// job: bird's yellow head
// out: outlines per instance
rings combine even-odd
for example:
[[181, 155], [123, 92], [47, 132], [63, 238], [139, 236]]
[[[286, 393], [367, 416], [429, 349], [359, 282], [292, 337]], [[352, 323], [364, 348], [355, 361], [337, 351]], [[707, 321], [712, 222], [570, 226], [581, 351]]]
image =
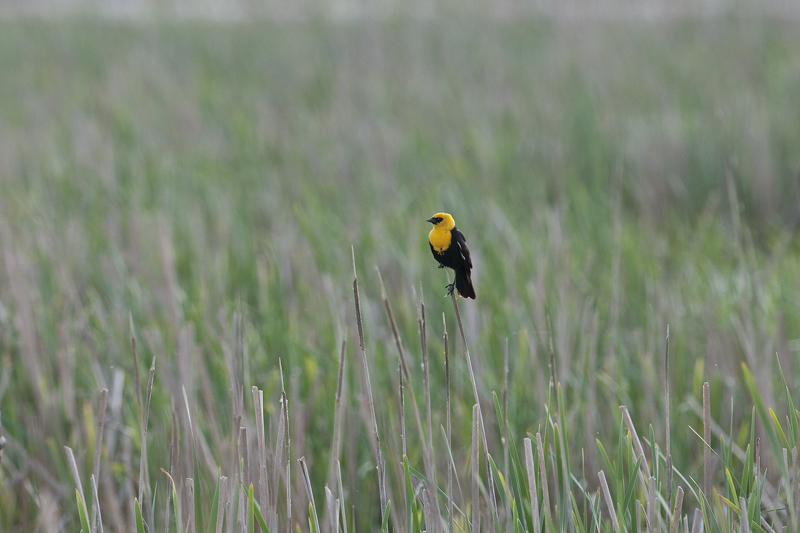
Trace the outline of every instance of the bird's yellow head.
[[449, 231], [455, 228], [455, 223], [453, 218], [449, 213], [439, 212], [434, 215], [430, 218], [426, 220], [433, 224], [435, 228], [446, 231]]

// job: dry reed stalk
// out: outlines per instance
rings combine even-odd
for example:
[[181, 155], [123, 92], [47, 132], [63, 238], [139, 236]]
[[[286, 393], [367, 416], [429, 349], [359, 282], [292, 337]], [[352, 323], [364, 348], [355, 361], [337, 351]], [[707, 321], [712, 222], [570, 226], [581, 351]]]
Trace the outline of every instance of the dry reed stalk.
[[656, 480], [654, 476], [648, 478], [647, 490], [648, 488], [646, 513], [647, 519], [647, 529], [648, 533], [653, 533], [657, 531], [656, 516], [657, 511], [656, 504]]
[[742, 497], [740, 497], [738, 502], [740, 507], [741, 514], [740, 521], [740, 527], [741, 533], [750, 533], [750, 529], [748, 513], [746, 500]]
[[328, 484], [331, 485], [335, 477], [335, 472], [340, 459], [340, 455], [342, 424], [342, 417], [341, 408], [345, 361], [346, 347], [346, 340], [342, 340], [340, 355], [336, 396], [335, 401], [333, 429], [333, 439], [331, 457], [328, 478]]
[[[176, 458], [178, 442], [178, 431], [177, 414], [174, 408], [171, 413], [172, 426], [169, 453], [169, 463], [168, 467], [169, 471], [168, 476], [170, 481], [175, 487], [176, 495], [178, 489], [174, 481], [176, 472], [175, 471], [177, 463]], [[165, 509], [165, 516], [170, 516], [170, 501], [173, 493], [169, 489], [169, 482], [167, 485]], [[169, 533], [169, 520], [165, 520], [164, 533]], [[179, 495], [176, 504], [180, 502]], [[177, 514], [180, 516], [180, 506]]]
[[703, 518], [701, 510], [699, 508], [695, 508], [693, 516], [692, 527], [691, 533], [701, 533], [703, 526]]
[[318, 518], [318, 514], [314, 499], [307, 465], [304, 457], [301, 457], [298, 461], [300, 465], [301, 473], [304, 486], [307, 496], [311, 505], [314, 520], [317, 533], [320, 529]]
[[[412, 381], [411, 381], [405, 354], [390, 304], [388, 298], [382, 278], [376, 267], [384, 303], [398, 352], [400, 364], [400, 371], [405, 377], [411, 399], [412, 409], [422, 444], [423, 458], [428, 479], [432, 483], [435, 478], [435, 469], [428, 448], [425, 444], [426, 440], [421, 417], [417, 404]], [[401, 421], [404, 425], [404, 405], [401, 410]], [[402, 426], [403, 438], [405, 441], [405, 425]], [[404, 441], [403, 451], [405, 456], [405, 443]], [[403, 380], [401, 375], [401, 392]]]
[[[509, 461], [509, 445], [508, 441], [511, 437], [509, 433], [508, 414], [508, 383], [509, 361], [508, 338], [506, 337], [504, 345], [503, 387], [503, 397], [502, 401], [503, 409], [502, 416], [503, 420], [499, 422], [503, 425], [503, 430], [500, 435], [505, 434], [505, 438], [502, 438], [504, 465], [503, 474], [506, 480], [510, 480]], [[506, 491], [505, 506], [506, 530], [510, 530], [513, 526], [512, 522], [510, 488], [508, 486]]]
[[262, 510], [269, 517], [269, 509], [266, 502], [270, 501], [267, 482], [266, 445], [264, 422], [263, 399], [263, 391], [259, 390], [257, 386], [252, 386], [252, 391], [254, 406], [254, 413], [256, 425], [256, 440], [257, 438], [259, 496], [258, 500]]
[[601, 469], [598, 473], [603, 496], [606, 503], [607, 509], [614, 527], [614, 532], [621, 533], [620, 525], [618, 521], [608, 485], [603, 471]]
[[[100, 391], [99, 406], [98, 412], [95, 445], [93, 461], [93, 490], [97, 491], [96, 486], [100, 478], [100, 463], [104, 429], [105, 415], [107, 406], [108, 394], [108, 389], [105, 388]], [[100, 512], [99, 504], [93, 502], [91, 521], [93, 533], [97, 526], [97, 522]], [[102, 521], [99, 528], [102, 530]], [[1, 441], [3, 436], [0, 436]], [[0, 451], [3, 449], [0, 446]]]
[[622, 415], [623, 421], [631, 435], [633, 447], [636, 455], [635, 459], [641, 457], [640, 468], [640, 475], [643, 487], [647, 485], [646, 481], [650, 476], [650, 470], [644, 455], [644, 450], [635, 427], [630, 416], [630, 414], [626, 406], [620, 406], [619, 409]]
[[710, 389], [709, 382], [704, 382], [702, 390], [703, 402], [703, 437], [704, 441], [703, 452], [703, 493], [706, 499], [710, 502], [711, 492], [711, 465], [712, 461], [711, 452], [711, 427], [710, 404]]
[[247, 435], [247, 430], [245, 426], [239, 427], [239, 436], [238, 443], [240, 462], [237, 466], [240, 481], [238, 485], [239, 493], [237, 516], [237, 521], [240, 531], [244, 531], [245, 524], [247, 523], [246, 510], [246, 502], [247, 496], [244, 488], [251, 484], [249, 469], [249, 457]]
[[330, 524], [330, 533], [338, 533], [338, 522], [339, 500], [334, 498], [333, 494], [329, 487], [325, 486], [326, 503], [327, 507], [329, 524]]
[[193, 478], [186, 478], [185, 483], [187, 498], [186, 497], [187, 505], [187, 512], [186, 533], [195, 533], [195, 509], [194, 486], [194, 482]]
[[[446, 425], [447, 445], [451, 450], [452, 446], [451, 412], [450, 379], [449, 346], [445, 315], [446, 314], [442, 313], [443, 323], [443, 339], [445, 354], [445, 373], [446, 395]], [[454, 533], [453, 514], [453, 467], [452, 460], [448, 457], [448, 477], [447, 484], [448, 506], [448, 533]], [[451, 454], [449, 449], [448, 456]]]
[[[495, 495], [494, 480], [489, 462], [488, 447], [488, 443], [482, 411], [472, 363], [460, 313], [455, 294], [457, 292], [453, 290], [450, 294], [454, 308], [459, 329], [464, 347], [470, 379], [477, 407], [481, 433], [485, 451], [485, 463], [487, 475], [489, 497], [488, 501], [494, 520], [489, 522], [490, 533], [494, 532], [494, 524], [499, 521]], [[448, 283], [450, 283], [450, 275], [447, 271]]]
[[[798, 449], [796, 446], [791, 449], [792, 465], [790, 476], [790, 484], [792, 488], [791, 495], [792, 493], [792, 506], [793, 516], [790, 515], [792, 521], [796, 524], [800, 515], [800, 487], [798, 484]], [[788, 416], [794, 416], [793, 413]]]
[[544, 456], [544, 449], [540, 432], [536, 432], [538, 462], [540, 479], [540, 484], [542, 488], [542, 502], [545, 518], [545, 532], [549, 531], [549, 524], [552, 523], [552, 518], [550, 508], [550, 501], [546, 470], [546, 464]]
[[225, 475], [220, 477], [219, 495], [217, 511], [217, 518], [215, 531], [218, 533], [222, 533], [222, 528], [228, 502], [228, 479]]
[[480, 526], [479, 488], [480, 481], [479, 478], [479, 446], [480, 441], [479, 437], [480, 415], [479, 407], [476, 403], [473, 407], [472, 442], [472, 486], [471, 490], [472, 504], [471, 512], [472, 524], [472, 532], [477, 533], [481, 531]]
[[636, 529], [637, 533], [641, 533], [641, 519], [642, 505], [641, 503], [638, 499], [636, 502]]
[[[403, 382], [403, 378], [402, 363], [398, 363], [399, 379], [400, 418], [400, 425], [401, 433], [400, 437], [401, 441], [401, 451], [403, 457], [407, 456], [406, 439], [405, 412], [405, 402]], [[409, 523], [408, 527], [410, 527]]]
[[760, 518], [760, 523], [763, 529], [768, 533], [776, 533], [775, 531], [766, 520], [762, 515]]
[[531, 510], [533, 523], [534, 533], [541, 533], [540, 518], [538, 504], [538, 493], [535, 476], [535, 470], [533, 460], [532, 443], [530, 438], [524, 438], [525, 459], [530, 491], [531, 505]]
[[[283, 458], [288, 420], [288, 411], [284, 417], [284, 412], [287, 407], [287, 400], [285, 391], [282, 390], [280, 400], [280, 411], [278, 425], [278, 432], [274, 457], [273, 470], [273, 487], [270, 493], [271, 499], [267, 518], [270, 531], [276, 531], [278, 518], [278, 496], [280, 480], [283, 470]], [[287, 485], [291, 484], [288, 478], [284, 480]], [[287, 462], [289, 459], [287, 449]]]
[[[667, 324], [667, 329], [665, 343], [665, 373], [664, 377], [665, 399], [666, 437], [666, 454], [665, 458], [666, 466], [666, 492], [667, 522], [671, 524], [670, 508], [671, 504], [673, 473], [670, 436], [670, 405], [669, 382], [669, 324]], [[673, 533], [677, 533], [677, 523], [675, 529]]]
[[432, 433], [432, 405], [430, 389], [429, 362], [427, 346], [426, 327], [426, 319], [424, 302], [420, 302], [420, 313], [418, 321], [423, 368], [424, 389], [426, 416], [427, 442], [427, 454], [430, 459], [433, 469], [431, 472], [427, 472], [429, 483], [432, 488], [431, 493], [432, 507], [436, 509], [437, 518], [432, 525], [433, 533], [438, 533], [442, 527], [437, 495], [437, 490], [438, 484], [436, 478], [435, 458]]
[[67, 461], [71, 471], [75, 485], [80, 495], [81, 499], [82, 512], [86, 516], [88, 516], [88, 512], [85, 500], [85, 493], [84, 493], [73, 451], [70, 447], [65, 446], [64, 448], [67, 456]]
[[359, 343], [362, 356], [365, 383], [365, 387], [367, 391], [368, 403], [371, 418], [378, 473], [379, 494], [381, 505], [381, 520], [383, 523], [386, 508], [385, 465], [382, 454], [375, 412], [367, 358], [363, 336], [363, 330], [359, 296], [354, 251], [354, 247], [351, 248], [354, 275], [353, 288], [356, 319], [359, 337]]
[[[132, 314], [129, 313], [129, 318], [130, 338], [132, 349], [134, 372], [138, 419], [139, 427], [139, 434], [141, 439], [145, 429], [142, 427], [143, 413], [141, 391], [141, 381], [140, 376], [138, 354], [134, 327], [132, 318]], [[143, 485], [142, 481], [145, 461], [140, 461], [139, 484], [138, 499], [141, 504], [142, 501], [143, 489]], [[142, 459], [146, 456], [143, 450]]]
[[92, 490], [93, 512], [92, 525], [91, 527], [92, 533], [96, 532], [99, 526], [100, 533], [103, 533], [102, 517], [100, 509], [100, 506], [97, 483], [93, 473], [90, 479]]
[[670, 524], [670, 533], [678, 533], [678, 528], [680, 524], [681, 520], [682, 505], [683, 501], [684, 493], [683, 488], [679, 486], [676, 491], [676, 495], [674, 508], [668, 523]]

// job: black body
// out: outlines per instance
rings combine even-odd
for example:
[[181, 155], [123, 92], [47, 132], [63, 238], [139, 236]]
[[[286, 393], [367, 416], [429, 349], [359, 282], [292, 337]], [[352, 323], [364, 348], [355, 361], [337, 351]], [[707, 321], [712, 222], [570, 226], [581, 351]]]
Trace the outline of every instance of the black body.
[[451, 231], [451, 239], [450, 246], [441, 253], [437, 252], [432, 245], [430, 246], [433, 255], [441, 266], [450, 268], [455, 271], [455, 287], [460, 295], [465, 298], [475, 299], [476, 295], [471, 280], [471, 275], [472, 263], [469, 250], [464, 236], [455, 226]]

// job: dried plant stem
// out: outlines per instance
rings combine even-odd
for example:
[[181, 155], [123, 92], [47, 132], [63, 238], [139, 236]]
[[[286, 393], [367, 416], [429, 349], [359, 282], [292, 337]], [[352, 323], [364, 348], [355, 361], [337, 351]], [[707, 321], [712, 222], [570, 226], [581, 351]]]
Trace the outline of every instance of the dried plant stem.
[[618, 521], [608, 485], [603, 471], [601, 469], [598, 473], [603, 496], [606, 503], [607, 509], [613, 524], [615, 533], [621, 533], [620, 526]]
[[228, 501], [228, 478], [225, 476], [221, 476], [220, 479], [219, 495], [217, 511], [216, 533], [222, 533], [223, 522]]
[[[427, 349], [425, 308], [424, 303], [420, 303], [420, 317], [418, 321], [424, 376], [424, 387], [426, 414], [427, 444], [428, 450], [428, 455], [434, 468], [432, 472], [428, 472], [429, 477], [431, 475], [435, 476], [435, 460], [432, 433], [432, 406], [430, 388], [429, 363]], [[436, 497], [436, 490], [432, 490], [432, 499], [438, 511], [438, 501]], [[435, 477], [430, 478], [432, 488], [437, 486]], [[437, 522], [436, 526], [440, 526]]]
[[540, 479], [540, 484], [542, 488], [542, 492], [543, 506], [545, 518], [545, 530], [549, 532], [549, 525], [552, 521], [550, 506], [549, 490], [547, 482], [546, 465], [544, 454], [544, 449], [541, 435], [538, 431], [536, 434], [538, 462]]
[[[451, 411], [450, 380], [449, 346], [445, 315], [446, 314], [442, 313], [443, 323], [443, 338], [445, 354], [445, 373], [446, 395], [446, 424], [447, 446], [451, 448], [452, 444]], [[454, 533], [453, 514], [453, 465], [452, 461], [448, 459], [448, 479], [447, 484], [448, 506], [448, 533]]]
[[[402, 456], [407, 456], [405, 414], [405, 403], [403, 381], [403, 374], [402, 368], [400, 368], [399, 377], [399, 387], [400, 409], [401, 446]], [[402, 366], [400, 363], [398, 366]], [[408, 527], [410, 527], [409, 523]]]
[[66, 446], [64, 448], [66, 453], [67, 459], [75, 484], [76, 488], [80, 494], [81, 498], [82, 508], [81, 512], [88, 516], [88, 513], [85, 501], [85, 496], [79, 474], [73, 451], [70, 447]]
[[304, 457], [302, 457], [297, 461], [299, 462], [303, 481], [307, 496], [311, 505], [317, 533], [320, 529], [318, 518], [318, 514], [314, 499], [307, 465]]
[[[480, 425], [481, 434], [484, 445], [489, 497], [489, 505], [493, 515], [495, 522], [499, 521], [495, 496], [494, 481], [489, 462], [488, 449], [488, 441], [486, 434], [485, 426], [482, 415], [482, 411], [477, 387], [470, 355], [460, 314], [455, 294], [453, 290], [450, 294], [454, 308], [459, 329], [464, 347], [470, 379], [478, 411], [478, 417]], [[490, 531], [494, 531], [494, 522], [490, 521]], [[450, 283], [450, 276], [448, 270], [448, 283]]]
[[741, 514], [740, 521], [740, 525], [741, 533], [750, 533], [750, 522], [747, 507], [747, 503], [744, 497], [740, 497], [738, 502], [740, 507]]
[[525, 438], [524, 441], [525, 456], [526, 466], [529, 484], [531, 503], [531, 510], [533, 523], [534, 533], [541, 533], [538, 499], [538, 493], [535, 476], [535, 470], [533, 461], [532, 444], [530, 438]]
[[648, 487], [647, 504], [647, 532], [653, 532], [657, 531], [656, 516], [657, 509], [656, 507], [657, 503], [656, 496], [656, 478], [652, 475], [648, 480], [647, 489]]
[[681, 521], [681, 516], [684, 493], [683, 489], [679, 486], [676, 491], [675, 505], [671, 517], [670, 522], [670, 533], [678, 533], [678, 529]]
[[101, 516], [99, 499], [97, 483], [95, 475], [93, 474], [90, 479], [92, 487], [93, 507], [93, 515], [96, 511], [97, 522], [94, 522], [94, 516], [93, 518], [92, 533], [96, 532], [98, 524], [100, 533], [103, 533], [102, 516]]
[[712, 460], [711, 453], [711, 427], [710, 404], [710, 387], [708, 382], [704, 382], [702, 390], [703, 400], [703, 426], [704, 430], [703, 435], [704, 440], [703, 455], [703, 493], [706, 499], [711, 498], [711, 464]]
[[379, 492], [381, 507], [381, 520], [384, 521], [387, 500], [384, 476], [385, 474], [385, 464], [382, 454], [375, 412], [367, 358], [363, 336], [363, 330], [359, 296], [355, 262], [354, 249], [351, 247], [353, 262], [354, 277], [353, 286], [354, 300], [359, 339], [359, 343], [362, 356], [362, 360], [369, 407], [372, 425], [378, 473]]
[[186, 478], [185, 483], [187, 498], [186, 497], [187, 505], [187, 520], [186, 529], [187, 533], [195, 533], [195, 513], [194, 482], [193, 478]]
[[[672, 491], [673, 470], [672, 465], [670, 434], [670, 405], [669, 382], [669, 324], [667, 324], [667, 330], [665, 342], [665, 373], [664, 377], [665, 397], [666, 438], [666, 454], [665, 458], [666, 464], [666, 489], [667, 519], [668, 523], [676, 523], [671, 520], [670, 510]], [[677, 528], [677, 524], [674, 526]]]
[[[341, 408], [345, 361], [346, 347], [346, 340], [343, 340], [341, 345], [336, 397], [335, 401], [333, 429], [333, 440], [332, 449], [328, 479], [328, 484], [332, 485], [340, 458], [341, 437], [342, 429], [342, 417]], [[343, 497], [340, 493], [340, 498]]]
[[[397, 348], [400, 364], [400, 371], [405, 377], [411, 400], [412, 408], [415, 418], [416, 425], [422, 442], [426, 442], [425, 434], [423, 428], [421, 416], [417, 404], [412, 382], [410, 376], [404, 350], [403, 349], [398, 330], [379, 270], [378, 275], [385, 307]], [[435, 480], [435, 471], [432, 459], [429, 453], [428, 447], [423, 444], [423, 459], [425, 466], [427, 475], [432, 487]], [[401, 420], [404, 441], [406, 436], [404, 421], [404, 406], [401, 410]], [[401, 374], [401, 401], [404, 399], [402, 395], [403, 376]], [[405, 456], [405, 442], [403, 442], [403, 451]]]
[[479, 407], [476, 403], [473, 408], [472, 443], [472, 486], [471, 490], [472, 504], [471, 510], [472, 526], [473, 533], [477, 533], [481, 531], [480, 526], [480, 513], [479, 486], [480, 482], [479, 475], [479, 454], [480, 440], [479, 436], [480, 418], [480, 411]]
[[692, 526], [691, 533], [700, 533], [703, 527], [703, 519], [702, 512], [699, 508], [695, 508], [693, 516]]
[[256, 425], [256, 435], [258, 450], [258, 479], [259, 483], [258, 500], [261, 507], [264, 513], [269, 513], [269, 509], [266, 505], [269, 500], [267, 482], [266, 446], [264, 422], [263, 399], [263, 391], [259, 390], [257, 386], [252, 386], [252, 391], [254, 406], [254, 413]]
[[646, 487], [646, 480], [650, 478], [650, 473], [649, 466], [644, 456], [644, 450], [635, 427], [630, 416], [630, 414], [626, 406], [620, 406], [619, 409], [621, 413], [624, 423], [631, 435], [633, 445], [635, 453], [637, 459], [641, 457], [642, 459], [640, 463], [640, 473], [642, 484]]
[[[274, 457], [273, 470], [275, 473], [273, 481], [273, 487], [270, 493], [271, 501], [268, 513], [268, 526], [271, 531], [276, 531], [278, 524], [278, 494], [283, 462], [286, 435], [288, 428], [288, 421], [287, 400], [285, 390], [282, 390], [280, 400], [280, 411], [278, 425], [278, 432]], [[285, 478], [285, 484], [290, 485], [289, 479]], [[287, 449], [287, 460], [289, 460]]]

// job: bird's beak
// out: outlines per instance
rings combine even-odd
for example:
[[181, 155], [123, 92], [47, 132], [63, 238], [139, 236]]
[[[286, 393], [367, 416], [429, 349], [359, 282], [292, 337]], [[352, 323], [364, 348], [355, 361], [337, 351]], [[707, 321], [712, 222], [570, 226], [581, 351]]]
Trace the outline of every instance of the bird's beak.
[[426, 221], [433, 224], [437, 223], [435, 221], [435, 217], [432, 217], [426, 220]]

